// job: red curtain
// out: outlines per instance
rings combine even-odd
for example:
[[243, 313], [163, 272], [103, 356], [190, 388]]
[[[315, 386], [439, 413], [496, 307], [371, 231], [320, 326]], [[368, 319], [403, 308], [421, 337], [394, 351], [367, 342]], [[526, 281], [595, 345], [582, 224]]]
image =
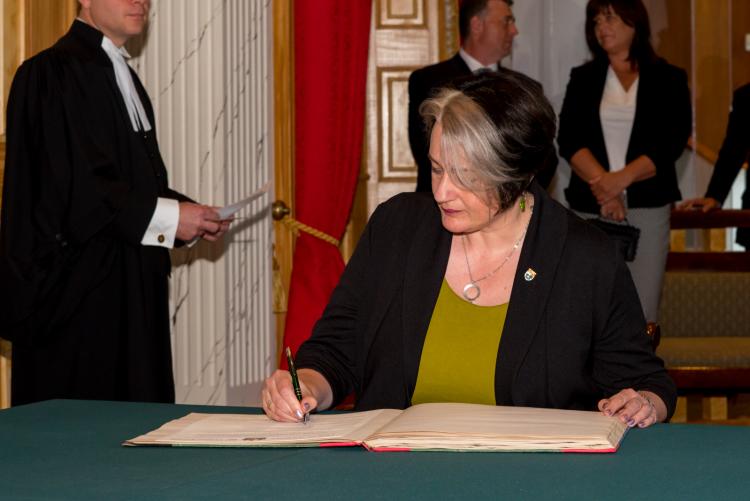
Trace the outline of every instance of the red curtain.
[[[295, 184], [295, 218], [338, 239], [342, 238], [351, 208], [361, 157], [363, 139], [367, 62], [372, 0], [296, 0], [294, 4], [295, 34], [295, 119], [296, 149]], [[295, 248], [291, 278], [284, 342], [294, 352], [310, 334], [315, 322], [319, 318], [344, 267], [339, 250], [331, 244], [300, 231]], [[282, 355], [281, 367], [286, 368], [286, 361]]]

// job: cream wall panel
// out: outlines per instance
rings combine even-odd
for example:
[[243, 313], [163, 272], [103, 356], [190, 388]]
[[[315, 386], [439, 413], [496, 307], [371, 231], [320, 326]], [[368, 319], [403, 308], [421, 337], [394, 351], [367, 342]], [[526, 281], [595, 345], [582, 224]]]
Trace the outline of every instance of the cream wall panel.
[[425, 19], [425, 0], [380, 0], [378, 4], [376, 23], [377, 28], [381, 28], [395, 26], [400, 26], [418, 28], [426, 28]]
[[379, 203], [400, 192], [414, 190], [416, 183], [416, 167], [409, 147], [408, 136], [408, 77], [413, 70], [440, 60], [441, 54], [442, 28], [441, 21], [446, 5], [453, 5], [450, 0], [427, 1], [391, 0], [375, 0], [373, 7], [373, 18], [371, 31], [367, 91], [364, 171], [367, 207], [362, 213], [370, 214]]
[[402, 134], [408, 127], [408, 79], [410, 71], [397, 69], [379, 68], [378, 89], [380, 93], [380, 105], [378, 111], [379, 151], [379, 180], [401, 180], [411, 183], [414, 173], [414, 160], [412, 156], [407, 134]]
[[376, 66], [391, 66], [398, 64], [420, 67], [429, 64], [438, 57], [438, 50], [436, 46], [430, 44], [431, 34], [426, 30], [384, 29], [375, 31], [374, 41], [377, 49], [373, 55], [377, 58], [374, 62]]

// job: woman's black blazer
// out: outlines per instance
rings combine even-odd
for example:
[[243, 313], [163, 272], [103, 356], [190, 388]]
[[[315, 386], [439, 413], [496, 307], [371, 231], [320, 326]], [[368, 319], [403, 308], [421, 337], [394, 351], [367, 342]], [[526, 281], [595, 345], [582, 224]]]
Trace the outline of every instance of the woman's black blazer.
[[[626, 157], [628, 163], [642, 155], [649, 157], [656, 165], [656, 176], [633, 183], [627, 190], [628, 207], [637, 208], [662, 206], [681, 198], [674, 164], [685, 148], [692, 129], [692, 112], [686, 72], [661, 60], [641, 65], [635, 117]], [[603, 167], [609, 171], [608, 160], [599, 112], [609, 64], [607, 60], [594, 60], [572, 69], [560, 117], [558, 140], [560, 155], [570, 162], [571, 157], [582, 148], [588, 148]], [[571, 172], [570, 185], [565, 191], [567, 200], [573, 210], [599, 214], [599, 206], [591, 192], [589, 185], [575, 173]]]
[[[536, 182], [531, 185], [535, 200], [533, 214], [521, 253], [505, 322], [498, 353], [495, 376], [495, 396], [497, 404], [557, 408], [594, 409], [598, 399], [629, 387], [651, 390], [661, 396], [672, 414], [676, 398], [675, 388], [660, 359], [655, 356], [645, 331], [645, 320], [627, 267], [609, 238], [553, 201]], [[452, 234], [443, 228], [438, 208], [429, 194], [400, 194], [380, 206], [372, 216], [320, 320], [315, 325], [311, 338], [298, 349], [296, 366], [316, 369], [327, 379], [333, 389], [334, 405], [352, 392], [356, 394], [356, 409], [409, 407], [416, 382], [423, 343], [447, 266]], [[526, 270], [535, 271], [533, 280], [524, 280]], [[456, 332], [460, 336], [471, 336], [472, 332]]]

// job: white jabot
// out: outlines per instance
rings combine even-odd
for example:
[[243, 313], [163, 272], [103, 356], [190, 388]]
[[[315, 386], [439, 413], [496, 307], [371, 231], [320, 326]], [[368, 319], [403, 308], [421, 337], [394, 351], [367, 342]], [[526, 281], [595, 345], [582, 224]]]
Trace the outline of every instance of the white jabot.
[[[149, 131], [152, 127], [135, 87], [131, 73], [126, 61], [130, 56], [124, 47], [117, 47], [108, 37], [103, 36], [101, 46], [113, 64], [117, 84], [125, 102], [129, 117], [134, 131]], [[179, 222], [179, 202], [176, 200], [159, 197], [154, 212], [141, 241], [142, 245], [170, 248], [174, 246], [175, 237]]]
[[600, 105], [600, 117], [610, 171], [614, 172], [625, 168], [627, 153], [635, 115], [639, 79], [638, 77], [626, 92], [610, 65], [608, 71], [606, 81]]
[[497, 61], [489, 66], [484, 65], [480, 62], [467, 53], [463, 48], [459, 48], [459, 54], [461, 58], [462, 58], [469, 68], [472, 73], [475, 73], [480, 70], [485, 69], [493, 71], [497, 71], [498, 67]]
[[126, 58], [130, 58], [130, 56], [124, 47], [117, 47], [107, 36], [103, 36], [101, 45], [113, 64], [117, 84], [125, 102], [134, 131], [142, 130], [147, 131], [151, 130], [151, 126], [142, 103], [135, 88], [130, 69], [126, 62]]

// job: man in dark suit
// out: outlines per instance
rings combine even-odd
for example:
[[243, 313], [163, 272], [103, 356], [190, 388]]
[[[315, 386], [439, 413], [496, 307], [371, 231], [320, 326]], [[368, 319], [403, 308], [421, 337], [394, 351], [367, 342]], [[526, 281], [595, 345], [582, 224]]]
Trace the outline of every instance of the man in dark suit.
[[[703, 198], [697, 198], [686, 201], [680, 205], [679, 209], [701, 209], [705, 212], [718, 208], [723, 204], [734, 181], [743, 163], [750, 159], [750, 84], [746, 84], [735, 91], [725, 139], [720, 150], [708, 188]], [[750, 228], [739, 228], [737, 232], [737, 243], [750, 250]], [[750, 171], [746, 171], [746, 188], [742, 198], [742, 209], [750, 209], [750, 191], [747, 187], [750, 182]]]
[[7, 150], [0, 230], [0, 336], [12, 341], [12, 405], [54, 398], [66, 398], [174, 402], [168, 299], [169, 247], [201, 237], [215, 241], [228, 227], [212, 207], [201, 205], [170, 189], [155, 135], [153, 111], [147, 93], [126, 62], [125, 41], [142, 32], [148, 18], [150, 0], [80, 0], [81, 9], [69, 32], [50, 48], [24, 62], [14, 78], [7, 107]]
[[417, 70], [412, 73], [409, 80], [409, 139], [412, 152], [418, 168], [417, 191], [431, 192], [431, 167], [428, 155], [428, 141], [419, 108], [423, 101], [430, 97], [434, 90], [461, 76], [468, 75], [483, 68], [498, 70], [500, 60], [510, 54], [514, 37], [519, 33], [511, 9], [514, 0], [462, 0], [459, 6], [459, 31], [462, 42], [459, 52], [449, 59]]

